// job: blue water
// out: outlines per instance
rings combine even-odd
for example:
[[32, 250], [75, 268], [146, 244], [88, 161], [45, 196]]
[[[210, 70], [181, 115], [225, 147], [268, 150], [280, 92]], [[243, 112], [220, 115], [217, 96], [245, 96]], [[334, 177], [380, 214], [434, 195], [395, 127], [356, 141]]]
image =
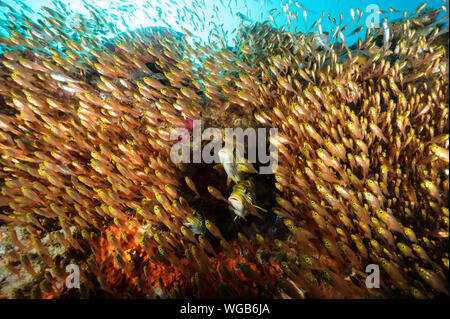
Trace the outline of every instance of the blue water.
[[[344, 34], [349, 45], [359, 37], [364, 37], [364, 30], [356, 35], [348, 36], [357, 26], [364, 25], [375, 19], [374, 9], [378, 9], [388, 12], [378, 16], [380, 24], [386, 18], [391, 21], [402, 17], [402, 13], [392, 13], [387, 10], [391, 7], [401, 12], [406, 11], [410, 13], [421, 4], [423, 0], [383, 0], [379, 1], [367, 0], [331, 0], [325, 1], [309, 0], [297, 1], [310, 10], [307, 14], [306, 23], [304, 17], [304, 10], [298, 8], [293, 0], [197, 0], [193, 1], [185, 0], [153, 0], [149, 1], [141, 0], [62, 0], [74, 12], [88, 13], [84, 4], [89, 3], [100, 9], [104, 9], [105, 16], [118, 25], [121, 30], [137, 28], [141, 26], [163, 26], [170, 27], [178, 31], [183, 27], [199, 37], [196, 41], [211, 42], [217, 42], [221, 39], [225, 39], [225, 43], [232, 46], [237, 33], [240, 23], [249, 24], [267, 21], [275, 27], [285, 26], [286, 30], [304, 32], [315, 32], [317, 28], [311, 30], [311, 26], [325, 11], [325, 17], [321, 19], [321, 25], [324, 32], [330, 32], [334, 24], [329, 20], [327, 13], [339, 23], [339, 14], [342, 13], [343, 19], [342, 26], [349, 25]], [[54, 8], [51, 0], [25, 0], [23, 1], [36, 12], [32, 14], [27, 12], [28, 16], [35, 19], [39, 17], [40, 9], [42, 5]], [[358, 8], [364, 12], [360, 21], [355, 25], [351, 19], [350, 8]], [[426, 7], [436, 9], [445, 3], [441, 0], [430, 0]], [[12, 0], [2, 0], [0, 3], [6, 3], [18, 9], [21, 7]], [[237, 12], [249, 17], [249, 21], [240, 19]], [[2, 16], [0, 27], [4, 26], [8, 16]], [[0, 12], [9, 12], [4, 8], [0, 8]], [[289, 25], [287, 12], [292, 23]]]

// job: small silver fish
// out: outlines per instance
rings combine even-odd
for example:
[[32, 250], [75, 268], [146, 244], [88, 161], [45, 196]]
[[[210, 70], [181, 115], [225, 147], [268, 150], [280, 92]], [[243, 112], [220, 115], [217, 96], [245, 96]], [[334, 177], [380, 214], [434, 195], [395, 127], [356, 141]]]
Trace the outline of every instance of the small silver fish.
[[80, 81], [76, 80], [73, 79], [64, 75], [59, 74], [55, 73], [51, 73], [50, 75], [52, 79], [53, 79], [60, 82], [67, 82], [76, 83], [80, 83]]
[[383, 27], [383, 45], [386, 49], [389, 42], [390, 36], [390, 30], [387, 21], [387, 19], [385, 18], [382, 25]]

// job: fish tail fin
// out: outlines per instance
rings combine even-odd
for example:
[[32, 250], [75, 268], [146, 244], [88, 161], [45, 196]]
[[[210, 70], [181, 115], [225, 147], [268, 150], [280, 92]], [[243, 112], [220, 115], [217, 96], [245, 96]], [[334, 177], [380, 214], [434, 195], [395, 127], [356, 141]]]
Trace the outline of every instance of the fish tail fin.
[[244, 163], [240, 163], [238, 166], [239, 171], [247, 173], [251, 173], [255, 174], [259, 173], [257, 171], [251, 163], [245, 162]]

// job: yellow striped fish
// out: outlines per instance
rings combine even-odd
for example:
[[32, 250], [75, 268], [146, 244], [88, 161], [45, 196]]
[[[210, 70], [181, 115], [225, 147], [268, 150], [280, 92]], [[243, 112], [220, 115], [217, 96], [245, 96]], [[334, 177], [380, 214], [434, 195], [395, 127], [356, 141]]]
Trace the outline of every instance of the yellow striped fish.
[[251, 163], [248, 163], [243, 156], [236, 156], [235, 152], [231, 149], [224, 147], [218, 152], [220, 163], [223, 167], [228, 177], [227, 184], [228, 186], [232, 179], [236, 184], [243, 180], [243, 173], [257, 173], [257, 172]]
[[188, 216], [186, 219], [188, 221], [183, 224], [190, 229], [192, 233], [196, 235], [200, 235], [205, 233], [205, 224], [203, 216], [195, 210], [192, 210], [192, 216]]
[[252, 180], [245, 180], [233, 186], [232, 192], [228, 199], [231, 205], [230, 208], [236, 215], [235, 219], [239, 217], [243, 218], [251, 213], [260, 217], [255, 208], [257, 208], [265, 212], [268, 211], [254, 204], [255, 190], [255, 186]]

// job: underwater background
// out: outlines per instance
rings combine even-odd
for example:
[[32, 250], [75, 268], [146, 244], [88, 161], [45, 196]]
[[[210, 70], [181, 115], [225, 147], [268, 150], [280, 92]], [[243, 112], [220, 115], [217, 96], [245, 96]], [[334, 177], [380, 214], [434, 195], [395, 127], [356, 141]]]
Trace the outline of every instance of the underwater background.
[[[227, 45], [232, 45], [232, 41], [242, 20], [236, 13], [241, 13], [250, 19], [251, 23], [268, 21], [272, 26], [280, 28], [284, 25], [292, 31], [296, 28], [300, 32], [305, 32], [323, 12], [328, 13], [337, 18], [341, 12], [343, 15], [343, 25], [352, 25], [350, 9], [361, 8], [365, 15], [360, 24], [364, 26], [365, 18], [376, 10], [383, 10], [390, 13], [382, 16], [390, 21], [401, 18], [403, 11], [411, 12], [424, 2], [420, 1], [385, 0], [375, 1], [345, 1], [341, 0], [329, 1], [306, 1], [296, 2], [307, 7], [307, 29], [303, 15], [305, 11], [295, 5], [295, 1], [256, 0], [242, 1], [235, 0], [199, 1], [172, 1], [168, 0], [152, 1], [139, 0], [135, 1], [91, 1], [76, 0], [62, 2], [75, 12], [88, 13], [84, 3], [89, 3], [112, 17], [120, 30], [132, 30], [142, 26], [160, 26], [169, 27], [181, 33], [181, 26], [192, 32], [203, 41], [210, 42], [218, 40], [210, 36], [216, 26], [226, 34]], [[31, 18], [37, 18], [42, 6], [52, 7], [52, 1], [26, 1], [26, 3], [35, 13], [27, 12]], [[297, 19], [291, 17], [291, 26], [288, 22], [287, 17], [282, 8], [287, 5], [292, 13], [297, 14]], [[442, 5], [442, 1], [438, 0], [427, 1], [427, 6], [431, 8], [437, 8]], [[323, 30], [330, 30], [333, 23], [325, 17], [322, 22]], [[350, 45], [357, 39], [358, 35], [347, 37], [347, 41]], [[12, 1], [2, 1], [18, 9], [21, 7]], [[389, 7], [395, 8], [400, 12], [388, 12]], [[183, 8], [186, 8], [187, 14], [182, 18]], [[4, 8], [0, 8], [2, 12], [8, 12]], [[111, 33], [105, 36], [115, 36]], [[271, 11], [276, 8], [279, 11]], [[439, 18], [445, 14], [441, 13]]]
[[[0, 298], [437, 298], [448, 297], [448, 189], [449, 138], [448, 131], [448, 2], [444, 1], [274, 1], [262, 0], [50, 1], [0, 0]], [[261, 147], [277, 146], [278, 164], [272, 174], [257, 174], [261, 163], [248, 163], [248, 154], [232, 154], [221, 148], [218, 163], [173, 163], [171, 131], [180, 127], [192, 134], [199, 119], [203, 128], [278, 128], [278, 134]], [[368, 286], [366, 265], [375, 265], [380, 270], [375, 289]]]

